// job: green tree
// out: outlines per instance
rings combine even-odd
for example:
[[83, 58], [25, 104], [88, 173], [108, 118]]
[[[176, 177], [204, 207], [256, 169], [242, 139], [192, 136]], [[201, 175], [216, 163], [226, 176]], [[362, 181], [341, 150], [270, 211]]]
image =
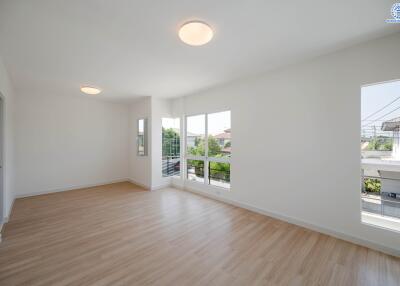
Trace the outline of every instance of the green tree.
[[216, 156], [220, 154], [221, 152], [221, 148], [218, 142], [214, 137], [210, 135], [208, 138], [208, 150], [209, 156]]
[[166, 129], [162, 127], [162, 140], [163, 144], [162, 149], [162, 156], [179, 156], [180, 154], [180, 137], [178, 132], [171, 128]]
[[[209, 169], [210, 175], [213, 179], [222, 180], [230, 182], [230, 163], [214, 162], [209, 162]], [[221, 147], [218, 143], [214, 136], [208, 136], [208, 148], [209, 152], [208, 156], [213, 157], [220, 158], [224, 156], [221, 151]], [[205, 156], [205, 145], [204, 147], [205, 140], [201, 138], [196, 138], [194, 147], [192, 147], [188, 150], [190, 154], [200, 156]], [[189, 164], [195, 168], [195, 173], [199, 176], [204, 176], [204, 162], [200, 160], [190, 160]], [[225, 145], [230, 146], [230, 141]]]
[[373, 151], [391, 151], [392, 149], [392, 140], [391, 138], [383, 137], [379, 137], [372, 139], [369, 143], [366, 150]]
[[194, 146], [188, 148], [188, 153], [192, 155], [199, 156], [204, 156], [205, 154], [204, 139], [196, 136], [194, 144], [196, 146], [192, 147]]
[[378, 141], [375, 139], [372, 140], [368, 143], [367, 150], [371, 151], [376, 150], [377, 150], [378, 145]]
[[364, 182], [365, 186], [365, 191], [368, 192], [373, 192], [380, 193], [381, 188], [381, 184], [380, 180], [376, 179], [374, 179], [368, 178], [367, 180], [366, 178]]
[[[205, 154], [205, 140], [199, 137], [195, 139], [195, 146], [188, 149], [188, 153], [192, 155], [199, 156], [204, 156]], [[209, 156], [220, 156], [221, 152], [221, 148], [218, 143], [218, 142], [213, 136], [209, 136], [208, 139], [208, 144]], [[190, 165], [192, 165], [195, 169], [195, 173], [200, 176], [204, 176], [204, 162], [200, 160], [190, 160]], [[210, 167], [211, 169], [211, 164]]]
[[391, 139], [390, 141], [386, 141], [382, 146], [382, 149], [385, 151], [391, 151], [393, 147], [393, 143]]
[[[217, 179], [223, 180], [229, 182], [230, 182], [230, 164], [228, 163], [214, 162], [210, 162], [210, 169], [209, 171], [212, 178]], [[217, 157], [221, 157], [220, 155]]]
[[[188, 151], [190, 154], [200, 156], [204, 156], [205, 154], [205, 140], [201, 138], [196, 138], [195, 141], [195, 147], [191, 147]], [[208, 156], [215, 156], [221, 153], [221, 148], [218, 143], [218, 142], [213, 136], [209, 136], [208, 139]]]

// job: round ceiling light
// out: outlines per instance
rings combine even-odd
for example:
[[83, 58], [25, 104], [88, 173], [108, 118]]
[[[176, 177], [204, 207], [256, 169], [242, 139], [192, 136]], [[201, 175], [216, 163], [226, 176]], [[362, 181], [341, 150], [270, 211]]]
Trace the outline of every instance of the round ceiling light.
[[193, 21], [185, 23], [180, 29], [179, 32], [179, 36], [182, 41], [187, 44], [193, 46], [199, 46], [203, 45], [207, 43], [212, 39], [213, 35], [213, 31], [209, 25], [203, 22], [199, 21]]
[[101, 91], [101, 89], [95, 87], [89, 86], [81, 86], [80, 90], [84, 93], [87, 94], [92, 95], [96, 95], [100, 93]]

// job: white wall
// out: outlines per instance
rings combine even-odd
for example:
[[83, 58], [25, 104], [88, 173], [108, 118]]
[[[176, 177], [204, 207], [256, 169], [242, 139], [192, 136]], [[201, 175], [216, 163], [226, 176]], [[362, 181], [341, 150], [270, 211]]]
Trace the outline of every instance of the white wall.
[[4, 149], [3, 166], [2, 166], [4, 174], [3, 181], [4, 179], [4, 195], [3, 199], [4, 201], [3, 206], [0, 206], [0, 225], [4, 219], [6, 220], [10, 214], [12, 205], [14, 198], [14, 160], [14, 92], [6, 70], [1, 58], [0, 59], [0, 92], [3, 96], [4, 124], [4, 128], [3, 132], [4, 138]]
[[[151, 144], [152, 140], [152, 131], [151, 125], [152, 121], [151, 116], [151, 97], [145, 97], [141, 99], [130, 105], [129, 126], [129, 158], [130, 162], [129, 169], [129, 177], [131, 181], [144, 187], [151, 189], [151, 160], [152, 148]], [[136, 142], [138, 129], [138, 125], [137, 121], [142, 118], [147, 118], [148, 132], [147, 138], [149, 143], [147, 144], [148, 150], [148, 156], [137, 156], [137, 147]]]
[[400, 34], [396, 34], [303, 63], [265, 74], [261, 76], [236, 82], [191, 96], [175, 99], [173, 106], [174, 115], [179, 116], [230, 109], [232, 113], [232, 191], [202, 190], [208, 193], [299, 222], [375, 244], [400, 254], [400, 235], [396, 233], [362, 224], [360, 216], [360, 86], [362, 85], [400, 78]]
[[[158, 189], [167, 186], [171, 184], [171, 177], [162, 177], [162, 118], [167, 117], [171, 117], [171, 100], [159, 99], [152, 97], [145, 97], [131, 104], [130, 109], [130, 177], [131, 181], [152, 190]], [[137, 120], [141, 118], [148, 118], [148, 156], [137, 156], [137, 150], [136, 140], [137, 132]]]
[[100, 101], [85, 96], [77, 97], [59, 96], [55, 94], [38, 95], [20, 92], [16, 98], [16, 174], [17, 178], [16, 185], [17, 196], [31, 195], [35, 194], [75, 188], [123, 180], [129, 177], [128, 139], [129, 107], [124, 105]]
[[[364, 225], [360, 221], [360, 152], [359, 148], [360, 126], [360, 85], [400, 78], [398, 50], [400, 43], [400, 33], [306, 62], [265, 74], [261, 76], [236, 82], [194, 95], [174, 100], [172, 106], [173, 116], [179, 116], [230, 109], [232, 113], [232, 191], [202, 190], [205, 192], [277, 215], [380, 245], [400, 252], [400, 234]], [[166, 180], [161, 177], [161, 117], [169, 116], [170, 108], [168, 101], [144, 98], [129, 106], [98, 101], [85, 97], [65, 97], [52, 94], [44, 95], [21, 93], [16, 98], [16, 150], [15, 163], [17, 180], [15, 184], [16, 194], [20, 196], [104, 183], [128, 178], [151, 189], [164, 184]], [[13, 199], [12, 137], [12, 91], [4, 67], [0, 65], [0, 90], [6, 98], [6, 213]], [[138, 118], [148, 118], [149, 134], [148, 157], [140, 157], [136, 155], [137, 122]]]

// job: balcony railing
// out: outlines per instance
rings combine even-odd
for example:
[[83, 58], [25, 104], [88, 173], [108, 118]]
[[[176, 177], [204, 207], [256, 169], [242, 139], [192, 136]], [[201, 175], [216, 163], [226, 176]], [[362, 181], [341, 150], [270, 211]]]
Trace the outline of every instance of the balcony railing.
[[400, 181], [399, 179], [388, 178], [372, 176], [363, 176], [361, 195], [362, 205], [362, 210], [366, 212], [377, 214], [383, 216], [396, 218], [400, 218], [400, 191], [395, 193], [391, 192], [384, 192], [384, 189], [381, 189], [382, 185], [382, 180], [390, 181]]
[[[208, 176], [207, 180], [208, 184], [215, 186], [230, 189], [230, 170], [223, 169], [219, 168], [213, 168], [210, 161], [208, 164]], [[187, 165], [187, 178], [192, 181], [204, 182], [205, 173], [204, 166], [204, 161], [200, 160], [188, 160]]]
[[164, 177], [171, 176], [179, 176], [180, 174], [180, 156], [166, 156], [162, 157], [162, 173]]
[[224, 170], [212, 168], [210, 163], [208, 166], [209, 173], [208, 171], [209, 177], [209, 184], [210, 182], [210, 185], [212, 180], [225, 183], [230, 183], [230, 170]]

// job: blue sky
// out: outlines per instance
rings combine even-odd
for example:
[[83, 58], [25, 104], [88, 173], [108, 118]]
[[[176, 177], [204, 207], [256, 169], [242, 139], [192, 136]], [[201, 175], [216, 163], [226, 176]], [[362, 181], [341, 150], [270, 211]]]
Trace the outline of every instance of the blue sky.
[[[231, 115], [230, 111], [223, 111], [225, 112], [212, 113], [208, 115], [208, 131], [210, 135], [215, 135], [225, 132], [223, 131], [231, 127]], [[189, 116], [187, 120], [187, 131], [194, 134], [200, 134], [204, 135], [205, 131], [205, 115]], [[163, 118], [163, 128], [179, 128], [179, 119], [167, 119]]]
[[[400, 116], [400, 81], [393, 81], [390, 82], [362, 87], [361, 92], [361, 116], [362, 134], [368, 135], [372, 135], [374, 126], [375, 126], [378, 134], [384, 134], [391, 135], [391, 132], [382, 132], [380, 128], [383, 121], [391, 119]], [[374, 115], [371, 114], [379, 110], [394, 100], [397, 100]], [[387, 116], [383, 116], [390, 112]], [[397, 107], [398, 110], [394, 111]], [[375, 121], [376, 119], [380, 120]]]

